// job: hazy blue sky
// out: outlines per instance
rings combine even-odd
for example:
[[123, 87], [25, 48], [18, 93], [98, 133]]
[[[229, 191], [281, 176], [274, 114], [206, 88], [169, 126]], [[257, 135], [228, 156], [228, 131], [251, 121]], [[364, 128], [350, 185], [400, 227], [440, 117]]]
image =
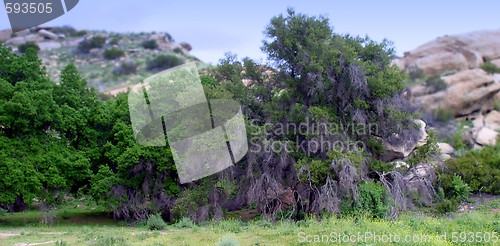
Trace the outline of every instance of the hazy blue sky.
[[[367, 0], [363, 1], [349, 0], [332, 0], [328, 1], [306, 0], [299, 1], [293, 0], [283, 1], [277, 0], [221, 1], [215, 0], [207, 1], [199, 0], [163, 1], [143, 0], [139, 1], [125, 0], [81, 0], [75, 8], [47, 25], [61, 25], [68, 24], [78, 29], [86, 28], [119, 32], [165, 31], [171, 34], [176, 41], [186, 41], [193, 46], [192, 54], [207, 62], [217, 63], [219, 59], [223, 57], [225, 52], [231, 51], [241, 57], [248, 56], [255, 59], [266, 59], [260, 48], [264, 37], [263, 32], [272, 17], [286, 12], [287, 7], [293, 7], [297, 12], [309, 15], [323, 15], [328, 17], [335, 33], [349, 33], [355, 35], [368, 36], [377, 41], [387, 38], [393, 42], [399, 55], [439, 36], [462, 33], [477, 30], [500, 29], [500, 1], [494, 0], [459, 1], [443, 0], [421, 0], [417, 1], [387, 0]], [[10, 28], [7, 15], [3, 9], [0, 13], [0, 29]]]

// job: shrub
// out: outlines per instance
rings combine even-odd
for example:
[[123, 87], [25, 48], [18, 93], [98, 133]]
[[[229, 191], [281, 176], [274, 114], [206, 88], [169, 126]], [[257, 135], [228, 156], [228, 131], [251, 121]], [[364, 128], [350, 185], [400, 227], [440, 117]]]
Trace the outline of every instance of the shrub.
[[393, 163], [386, 163], [382, 161], [372, 158], [368, 166], [370, 171], [387, 172], [391, 171], [395, 168], [395, 164]]
[[184, 228], [192, 228], [196, 226], [194, 222], [189, 218], [188, 217], [184, 217], [176, 223], [175, 222], [174, 227], [181, 229]]
[[392, 202], [390, 196], [385, 188], [378, 182], [366, 182], [359, 185], [359, 196], [357, 204], [352, 200], [346, 200], [342, 203], [341, 208], [343, 213], [352, 215], [357, 216], [364, 214], [368, 214], [374, 218], [384, 218], [386, 214], [389, 210], [389, 206]]
[[460, 186], [457, 180], [454, 185], [455, 174], [459, 174], [464, 183], [466, 183], [470, 188], [470, 192], [481, 192], [493, 194], [500, 194], [500, 148], [497, 146], [486, 146], [479, 150], [471, 150], [465, 153], [462, 157], [446, 160], [446, 168], [438, 169], [439, 177], [439, 182], [444, 190], [446, 197], [451, 198], [455, 196], [456, 190]]
[[125, 61], [121, 63], [120, 66], [116, 67], [113, 73], [116, 75], [127, 75], [135, 73], [137, 70], [137, 65], [135, 62], [131, 61]]
[[434, 75], [436, 76], [432, 76], [426, 79], [426, 83], [427, 87], [431, 87], [432, 89], [430, 93], [433, 93], [438, 91], [445, 90], [448, 86], [444, 80], [438, 75]]
[[148, 49], [154, 49], [158, 48], [158, 45], [156, 41], [154, 40], [148, 40], [143, 42], [141, 43], [143, 44], [141, 44], [143, 48]]
[[166, 224], [164, 220], [162, 218], [160, 214], [151, 214], [153, 215], [149, 215], [147, 222], [147, 228], [150, 230], [164, 230], [166, 226]]
[[177, 47], [174, 49], [173, 48], [173, 52], [177, 54], [183, 54], [184, 53], [181, 48]]
[[85, 30], [79, 30], [81, 31], [77, 31], [76, 35], [77, 37], [81, 37], [87, 34], [88, 32]]
[[234, 237], [230, 236], [223, 236], [217, 243], [216, 245], [219, 246], [239, 246], [240, 244], [238, 240]]
[[2, 208], [0, 208], [0, 216], [5, 216], [7, 212], [8, 211]]
[[77, 32], [76, 29], [68, 25], [63, 25], [65, 26], [58, 27], [54, 27], [51, 31], [54, 33], [64, 34], [66, 36], [70, 36], [72, 37], [77, 36]]
[[414, 66], [407, 68], [407, 72], [411, 80], [414, 81], [421, 79], [424, 77], [424, 73], [423, 70], [418, 67]]
[[184, 63], [184, 59], [181, 58], [175, 55], [165, 55], [161, 54], [163, 55], [159, 55], [152, 59], [148, 61], [146, 66], [147, 70], [151, 71], [156, 70], [163, 70], [171, 68], [176, 66], [181, 65]]
[[113, 48], [105, 50], [104, 54], [104, 58], [108, 60], [113, 60], [124, 56], [125, 54], [125, 52], [123, 50], [115, 48]]
[[119, 43], [120, 39], [119, 37], [115, 37], [108, 43], [111, 45], [117, 45]]
[[498, 67], [494, 64], [488, 61], [482, 64], [481, 68], [488, 73], [492, 74], [496, 73], [500, 73], [500, 68]]
[[437, 134], [434, 130], [430, 130], [429, 132], [428, 130], [428, 135], [426, 144], [423, 145], [416, 148], [411, 154], [406, 161], [410, 166], [413, 166], [427, 161], [432, 157], [438, 154], [439, 153], [439, 149], [437, 144], [438, 140], [437, 138]]
[[89, 49], [98, 48], [102, 48], [105, 42], [106, 42], [106, 38], [101, 36], [95, 36], [90, 39], [86, 39], [82, 41], [78, 44], [78, 50], [82, 52], [83, 53], [87, 53], [91, 50]]
[[18, 46], [18, 50], [22, 53], [25, 53], [28, 48], [32, 48], [36, 50], [37, 52], [41, 49], [40, 48], [36, 43], [29, 41], [31, 42], [27, 42], [22, 44]]
[[453, 111], [445, 109], [446, 108], [438, 108], [433, 110], [432, 111], [432, 115], [433, 119], [439, 122], [447, 122], [452, 119], [455, 117], [453, 116], [455, 116]]

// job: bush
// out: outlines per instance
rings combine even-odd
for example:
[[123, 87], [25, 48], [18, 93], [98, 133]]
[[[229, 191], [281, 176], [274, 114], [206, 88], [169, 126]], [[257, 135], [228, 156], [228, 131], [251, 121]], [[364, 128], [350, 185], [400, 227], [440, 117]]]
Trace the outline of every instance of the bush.
[[106, 38], [101, 36], [95, 36], [90, 39], [86, 39], [80, 42], [78, 46], [78, 50], [79, 50], [83, 53], [87, 53], [91, 50], [89, 49], [98, 48], [102, 48], [106, 41]]
[[230, 236], [223, 236], [217, 243], [216, 245], [219, 246], [239, 246], [240, 244], [238, 240], [234, 237]]
[[163, 70], [171, 68], [176, 66], [181, 65], [184, 63], [184, 59], [181, 58], [175, 55], [162, 55], [164, 54], [157, 56], [151, 60], [148, 61], [146, 66], [147, 70], [151, 71], [156, 70]]
[[175, 222], [174, 227], [179, 228], [177, 229], [188, 228], [192, 228], [196, 226], [194, 222], [189, 218], [188, 217], [184, 217], [176, 223]]
[[22, 44], [18, 46], [18, 50], [22, 53], [25, 53], [28, 48], [32, 48], [36, 50], [37, 52], [40, 51], [40, 47], [36, 43], [29, 41], [31, 42], [27, 42]]
[[143, 48], [148, 49], [157, 49], [158, 47], [158, 45], [156, 41], [154, 40], [148, 40], [143, 42], [141, 43], [143, 44], [141, 44]]
[[117, 45], [119, 43], [120, 39], [119, 37], [115, 37], [108, 43], [111, 45]]
[[124, 56], [125, 54], [125, 52], [123, 50], [115, 48], [113, 48], [105, 50], [104, 54], [104, 58], [108, 60], [113, 60]]
[[177, 47], [174, 49], [173, 48], [173, 52], [177, 54], [183, 54], [184, 53], [181, 48]]
[[450, 159], [446, 161], [446, 168], [438, 169], [439, 177], [439, 182], [448, 198], [453, 198], [460, 187], [459, 181], [455, 180], [455, 174], [461, 175], [461, 179], [470, 188], [469, 192], [481, 192], [493, 194], [500, 194], [500, 148], [497, 146], [486, 146], [479, 150], [471, 150], [466, 152], [464, 156], [454, 159]]
[[164, 220], [162, 218], [160, 214], [153, 214], [148, 217], [147, 224], [146, 224], [148, 229], [151, 230], [164, 230], [166, 226], [166, 224]]
[[421, 79], [424, 77], [424, 73], [423, 70], [415, 66], [407, 68], [407, 72], [411, 80], [414, 81]]
[[430, 93], [433, 93], [438, 91], [445, 90], [448, 86], [444, 80], [438, 75], [434, 75], [436, 76], [432, 76], [426, 79], [426, 83], [427, 87], [431, 87], [432, 89]]
[[498, 67], [494, 64], [488, 61], [482, 64], [481, 68], [488, 73], [492, 74], [496, 73], [500, 73], [500, 68]]
[[137, 65], [135, 62], [131, 61], [125, 61], [121, 63], [119, 67], [116, 67], [113, 73], [116, 75], [127, 75], [135, 73], [137, 70]]
[[88, 32], [85, 30], [79, 30], [81, 31], [77, 31], [76, 35], [77, 37], [81, 37], [87, 34]]
[[432, 110], [432, 115], [433, 119], [439, 122], [447, 122], [453, 119], [454, 119], [455, 116], [453, 111], [445, 109], [446, 108], [439, 108]]
[[54, 27], [51, 31], [54, 33], [60, 34], [64, 34], [64, 35], [69, 37], [70, 36], [72, 37], [77, 36], [77, 32], [76, 29], [68, 25], [63, 25], [65, 26], [58, 27]]
[[351, 200], [344, 201], [342, 205], [342, 213], [357, 216], [364, 214], [368, 214], [374, 218], [384, 218], [386, 214], [389, 210], [389, 206], [392, 202], [392, 201], [385, 187], [384, 187], [378, 182], [366, 182], [359, 185], [359, 196], [357, 204]]

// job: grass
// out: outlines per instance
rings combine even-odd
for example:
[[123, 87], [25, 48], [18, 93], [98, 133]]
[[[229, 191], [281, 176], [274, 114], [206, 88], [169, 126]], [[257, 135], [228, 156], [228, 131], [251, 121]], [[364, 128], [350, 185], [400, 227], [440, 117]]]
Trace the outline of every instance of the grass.
[[[96, 220], [78, 224], [62, 223], [76, 217], [92, 218], [92, 215], [99, 215], [99, 212], [77, 211], [66, 212], [71, 219], [65, 220], [59, 217], [60, 221], [53, 226], [34, 224], [28, 224], [13, 226], [0, 222], [0, 240], [3, 245], [13, 245], [17, 243], [32, 243], [53, 242], [46, 245], [136, 245], [141, 246], [166, 245], [228, 245], [220, 242], [237, 242], [241, 245], [308, 245], [307, 240], [321, 240], [317, 245], [338, 245], [338, 243], [321, 241], [322, 240], [340, 240], [340, 235], [370, 235], [394, 235], [398, 235], [403, 240], [408, 235], [418, 240], [427, 240], [418, 245], [496, 245], [492, 242], [486, 243], [465, 242], [461, 244], [452, 242], [452, 235], [456, 235], [455, 240], [460, 240], [459, 236], [461, 232], [478, 232], [482, 235], [495, 233], [500, 235], [500, 213], [492, 213], [488, 207], [498, 207], [500, 199], [489, 202], [476, 211], [456, 214], [450, 216], [436, 217], [413, 213], [405, 213], [395, 220], [380, 220], [365, 218], [341, 218], [333, 216], [319, 222], [315, 219], [310, 218], [299, 222], [279, 221], [274, 225], [262, 220], [246, 221], [227, 219], [219, 222], [209, 221], [199, 225], [185, 226], [186, 221], [180, 222], [183, 226], [175, 224], [167, 226], [164, 230], [152, 232], [147, 229], [145, 225], [130, 227], [123, 223], [114, 222], [106, 218], [100, 223]], [[5, 222], [26, 218], [36, 219], [36, 212], [9, 214], [1, 219]], [[364, 243], [356, 245], [404, 245], [403, 241], [382, 243], [367, 239]], [[439, 242], [445, 234], [447, 242]], [[110, 223], [100, 224], [106, 220]]]

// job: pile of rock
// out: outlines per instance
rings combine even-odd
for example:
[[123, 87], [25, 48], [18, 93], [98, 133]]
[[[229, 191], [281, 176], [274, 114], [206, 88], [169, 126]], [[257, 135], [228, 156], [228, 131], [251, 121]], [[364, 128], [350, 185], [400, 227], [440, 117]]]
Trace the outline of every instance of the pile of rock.
[[40, 26], [30, 30], [24, 30], [16, 33], [12, 33], [11, 29], [0, 31], [0, 39], [5, 45], [10, 46], [16, 47], [24, 43], [29, 42], [36, 42], [39, 46], [41, 50], [53, 49], [61, 47], [59, 40], [65, 38], [64, 35], [58, 35], [52, 32], [51, 33], [52, 27], [48, 26]]
[[486, 61], [490, 61], [496, 64], [500, 64], [500, 30], [492, 30], [488, 31], [476, 31], [463, 34], [446, 36], [438, 38], [422, 45], [411, 51], [405, 53], [404, 58], [394, 61], [399, 67], [404, 68], [417, 67], [423, 70], [425, 76], [439, 75], [444, 73], [453, 71], [457, 72], [462, 70], [478, 68]]

